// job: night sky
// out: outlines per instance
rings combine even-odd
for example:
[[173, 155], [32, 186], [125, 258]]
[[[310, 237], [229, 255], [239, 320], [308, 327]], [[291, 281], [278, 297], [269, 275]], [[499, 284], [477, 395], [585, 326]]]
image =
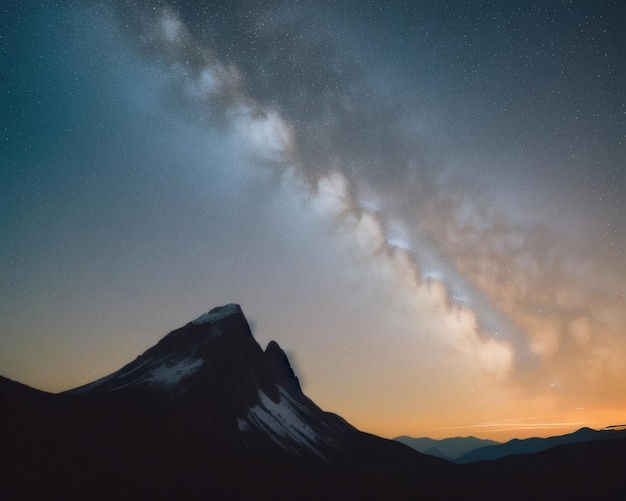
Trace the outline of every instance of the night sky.
[[438, 438], [470, 434], [494, 439], [550, 435], [626, 422], [625, 221], [626, 7], [623, 1], [284, 1], [83, 1], [4, 2], [0, 10], [0, 94], [2, 141], [0, 152], [0, 374], [53, 393], [94, 380], [121, 367], [170, 332], [219, 304], [240, 303], [261, 346], [274, 339], [286, 350], [306, 393], [324, 409], [338, 413], [362, 430], [388, 437], [403, 434]]

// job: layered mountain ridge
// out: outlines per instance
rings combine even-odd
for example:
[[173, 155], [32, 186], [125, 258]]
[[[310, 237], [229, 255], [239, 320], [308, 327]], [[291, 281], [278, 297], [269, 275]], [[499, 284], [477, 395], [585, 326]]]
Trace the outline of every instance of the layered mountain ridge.
[[535, 437], [524, 439], [513, 439], [504, 443], [470, 437], [454, 437], [438, 440], [425, 437], [416, 438], [405, 436], [397, 436], [394, 440], [404, 444], [422, 453], [445, 459], [459, 464], [463, 464], [487, 460], [495, 460], [510, 456], [522, 454], [530, 454], [547, 450], [557, 446], [589, 442], [620, 439], [626, 439], [626, 431], [617, 426], [611, 426], [606, 429], [596, 430], [586, 427], [581, 428], [573, 433], [543, 438]]
[[498, 444], [500, 443], [492, 440], [480, 439], [472, 436], [464, 437], [452, 437], [439, 440], [426, 437], [420, 437], [398, 436], [393, 439], [404, 444], [422, 453], [438, 457], [452, 461], [470, 452], [479, 448]]
[[[212, 310], [172, 332], [120, 370], [93, 382], [54, 396], [0, 377], [1, 499], [379, 499], [456, 498], [470, 494], [481, 498], [518, 497], [550, 497], [554, 481], [560, 494], [600, 493], [597, 486], [583, 483], [584, 477], [600, 478], [610, 493], [624, 486], [618, 477], [624, 465], [623, 450], [626, 441], [551, 451], [523, 457], [505, 458], [507, 462], [493, 461], [459, 465], [414, 451], [402, 444], [361, 432], [340, 417], [324, 411], [305, 396], [283, 350], [272, 340], [264, 350], [256, 343], [240, 306], [231, 304]], [[547, 476], [541, 466], [547, 461], [553, 466]], [[534, 476], [533, 483], [525, 482], [529, 475]], [[509, 485], [519, 485], [511, 491]]]

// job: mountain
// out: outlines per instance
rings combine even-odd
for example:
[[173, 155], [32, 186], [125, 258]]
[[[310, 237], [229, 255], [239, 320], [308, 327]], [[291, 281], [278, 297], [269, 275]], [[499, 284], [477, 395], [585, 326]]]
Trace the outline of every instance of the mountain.
[[161, 341], [118, 371], [89, 384], [58, 394], [44, 393], [0, 376], [0, 499], [103, 499], [365, 499], [542, 498], [587, 496], [610, 498], [626, 488], [624, 479], [626, 440], [611, 440], [558, 447], [536, 454], [460, 465], [420, 453], [400, 443], [361, 432], [335, 414], [325, 412], [305, 396], [284, 352], [274, 341], [263, 350], [254, 339], [239, 305], [229, 305], [215, 309], [165, 336]]
[[514, 439], [502, 444], [491, 445], [483, 447], [477, 448], [455, 459], [455, 462], [462, 464], [485, 460], [493, 460], [513, 455], [534, 453], [550, 449], [556, 446], [562, 445], [596, 441], [611, 440], [621, 438], [626, 439], [626, 430], [607, 429], [598, 431], [585, 427], [573, 433], [545, 438]]
[[410, 447], [422, 453], [438, 457], [449, 460], [453, 460], [475, 449], [492, 445], [497, 445], [500, 443], [492, 440], [480, 439], [472, 436], [464, 437], [453, 437], [440, 440], [424, 437], [417, 438], [406, 436], [400, 436], [393, 439]]
[[153, 347], [113, 374], [78, 388], [56, 395], [41, 392], [4, 378], [0, 379], [2, 410], [0, 423], [2, 450], [0, 499], [186, 499], [200, 497], [247, 499], [327, 498], [334, 496], [408, 498], [424, 489], [435, 491], [452, 469], [447, 462], [417, 454], [400, 444], [358, 431], [337, 415], [323, 411], [303, 394], [283, 350], [273, 341], [263, 351], [253, 337], [239, 305], [229, 305], [215, 309], [167, 335]]

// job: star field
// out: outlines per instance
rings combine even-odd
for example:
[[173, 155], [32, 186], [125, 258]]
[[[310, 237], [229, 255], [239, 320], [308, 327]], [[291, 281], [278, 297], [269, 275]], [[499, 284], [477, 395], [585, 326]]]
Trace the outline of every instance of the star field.
[[2, 328], [0, 332], [0, 373], [43, 390], [61, 391], [116, 370], [170, 331], [219, 304], [240, 303], [261, 345], [274, 338], [286, 348], [307, 395], [362, 429], [386, 436], [482, 433], [488, 439], [612, 425], [624, 418], [626, 351], [624, 304], [625, 87], [624, 7], [619, 1], [523, 2], [312, 2], [83, 1], [23, 2], [3, 7], [0, 28], [2, 118], [0, 248]]

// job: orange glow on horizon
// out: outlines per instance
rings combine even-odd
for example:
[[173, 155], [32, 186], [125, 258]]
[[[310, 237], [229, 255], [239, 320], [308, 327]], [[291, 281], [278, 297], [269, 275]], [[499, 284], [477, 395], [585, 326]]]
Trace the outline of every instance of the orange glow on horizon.
[[619, 425], [626, 422], [626, 411], [622, 409], [600, 409], [596, 410], [576, 409], [568, 413], [554, 417], [546, 416], [534, 416], [503, 419], [493, 421], [454, 426], [428, 427], [434, 422], [432, 418], [418, 423], [411, 419], [391, 423], [375, 422], [364, 420], [355, 420], [350, 422], [361, 430], [387, 438], [394, 438], [398, 436], [425, 437], [436, 439], [471, 436], [505, 442], [515, 438], [520, 439], [535, 437], [544, 438], [572, 433], [583, 427], [599, 430], [611, 426]]

